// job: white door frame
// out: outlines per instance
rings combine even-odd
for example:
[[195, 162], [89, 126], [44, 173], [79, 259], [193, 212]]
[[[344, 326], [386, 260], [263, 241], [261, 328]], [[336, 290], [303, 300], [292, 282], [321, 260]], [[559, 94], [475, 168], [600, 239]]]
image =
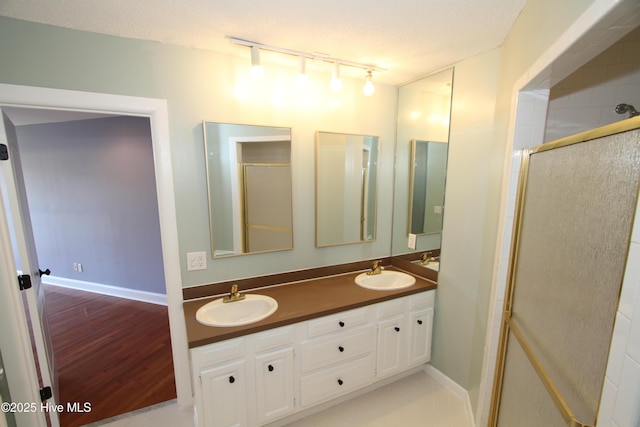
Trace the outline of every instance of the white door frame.
[[[167, 104], [167, 100], [36, 87], [0, 84], [0, 107], [12, 107], [91, 112], [98, 113], [146, 117], [150, 119], [162, 247], [174, 368], [178, 403], [182, 407], [192, 406], [192, 396], [189, 369], [188, 346], [183, 309], [182, 285], [174, 191], [172, 162]], [[28, 335], [17, 336], [12, 350], [20, 353], [31, 352], [31, 346]], [[10, 289], [15, 283], [3, 280], [9, 276], [0, 278], [0, 294], [9, 295], [16, 293]], [[10, 236], [0, 232], [0, 244], [11, 248]], [[0, 209], [0, 222], [8, 223], [4, 209]], [[24, 383], [29, 384], [29, 377], [24, 377]], [[30, 375], [28, 367], [24, 373]], [[11, 350], [3, 348], [3, 352]]]

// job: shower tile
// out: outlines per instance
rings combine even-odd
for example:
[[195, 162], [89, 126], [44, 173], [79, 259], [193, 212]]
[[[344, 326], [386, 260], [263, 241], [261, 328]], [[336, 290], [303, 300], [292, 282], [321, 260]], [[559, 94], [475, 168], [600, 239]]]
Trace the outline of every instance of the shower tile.
[[621, 426], [637, 426], [640, 421], [640, 406], [638, 402], [640, 398], [640, 364], [639, 364], [627, 356], [624, 363], [622, 379], [618, 389], [617, 397], [614, 409], [613, 421]]
[[631, 242], [640, 243], [640, 199], [636, 208], [636, 210], [634, 222], [635, 226], [633, 227], [631, 239], [633, 241]]
[[640, 300], [637, 300], [634, 315], [634, 317], [631, 322], [630, 330], [628, 338], [627, 355], [632, 358], [637, 362], [640, 363]]
[[605, 427], [610, 426], [612, 421], [613, 411], [616, 399], [617, 389], [613, 383], [606, 378], [603, 387], [602, 396], [599, 408], [598, 415], [598, 420], [597, 427]]
[[633, 315], [640, 290], [640, 243], [632, 243], [630, 246], [626, 268], [620, 298], [619, 307], [619, 311], [627, 317], [631, 319]]
[[618, 313], [616, 317], [612, 340], [610, 350], [608, 364], [606, 370], [606, 376], [613, 384], [618, 385], [620, 382], [627, 344], [631, 327], [631, 321], [625, 316], [619, 313]]

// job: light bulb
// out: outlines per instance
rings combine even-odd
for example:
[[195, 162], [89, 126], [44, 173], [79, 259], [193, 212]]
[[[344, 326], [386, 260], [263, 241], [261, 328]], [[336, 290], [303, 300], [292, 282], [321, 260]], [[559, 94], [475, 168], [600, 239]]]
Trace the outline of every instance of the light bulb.
[[261, 79], [264, 75], [264, 68], [260, 65], [259, 48], [256, 46], [251, 46], [251, 57], [252, 65], [250, 73], [253, 78], [257, 80]]
[[296, 81], [299, 86], [306, 86], [308, 83], [308, 77], [306, 74], [306, 60], [304, 56], [300, 56], [300, 69], [299, 73], [296, 77]]
[[363, 87], [363, 92], [365, 96], [372, 96], [375, 91], [375, 88], [371, 80], [372, 78], [372, 71], [368, 69], [366, 77], [365, 78], [366, 81], [364, 86]]
[[339, 92], [342, 88], [342, 82], [339, 77], [339, 63], [335, 61], [331, 80], [330, 85], [331, 90], [335, 92]]

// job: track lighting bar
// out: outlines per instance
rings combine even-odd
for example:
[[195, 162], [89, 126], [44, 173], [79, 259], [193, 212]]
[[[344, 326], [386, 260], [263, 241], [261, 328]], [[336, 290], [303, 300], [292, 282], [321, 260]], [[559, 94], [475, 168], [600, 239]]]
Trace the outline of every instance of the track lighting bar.
[[375, 71], [377, 72], [386, 71], [386, 69], [374, 65], [345, 60], [332, 57], [320, 54], [305, 52], [268, 45], [241, 39], [235, 37], [227, 36], [231, 43], [252, 48], [257, 48], [262, 50], [275, 52], [288, 55], [306, 58], [314, 60], [327, 62], [344, 66], [361, 69], [368, 71]]

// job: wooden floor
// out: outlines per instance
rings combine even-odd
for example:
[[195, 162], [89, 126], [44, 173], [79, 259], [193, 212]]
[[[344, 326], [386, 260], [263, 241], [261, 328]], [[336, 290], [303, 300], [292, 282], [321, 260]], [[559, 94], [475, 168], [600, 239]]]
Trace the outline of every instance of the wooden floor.
[[66, 407], [68, 403], [78, 403], [81, 408], [87, 401], [91, 406], [91, 411], [83, 413], [64, 412], [61, 416], [61, 427], [75, 427], [176, 398], [176, 392], [170, 341], [167, 307], [54, 286], [46, 285], [45, 290], [47, 312], [59, 380], [60, 402]]

